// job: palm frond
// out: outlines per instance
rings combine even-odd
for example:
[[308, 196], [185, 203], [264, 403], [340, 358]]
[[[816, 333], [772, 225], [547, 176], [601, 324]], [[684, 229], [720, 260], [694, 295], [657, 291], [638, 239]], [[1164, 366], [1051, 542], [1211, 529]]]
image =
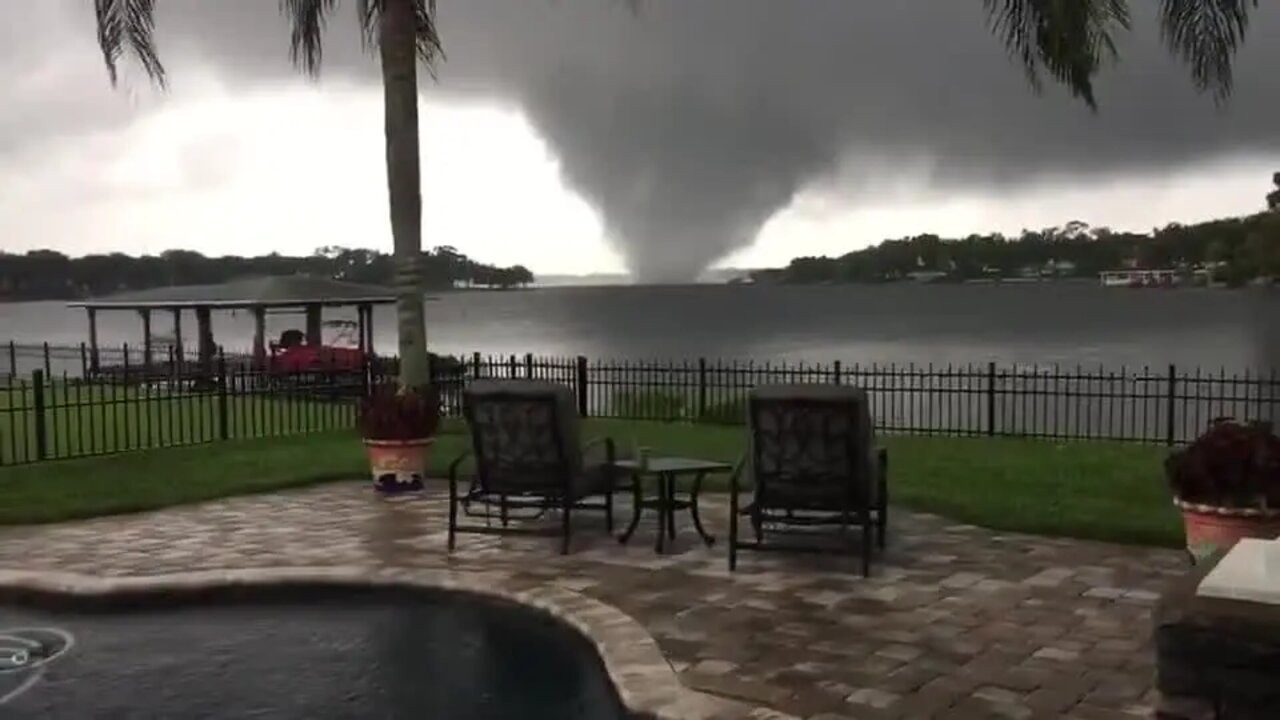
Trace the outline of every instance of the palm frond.
[[1258, 0], [1162, 0], [1161, 15], [1162, 33], [1172, 52], [1189, 65], [1195, 85], [1200, 91], [1212, 91], [1216, 101], [1222, 102], [1230, 95], [1233, 85], [1233, 59], [1248, 30], [1250, 11], [1258, 7]]
[[336, 8], [338, 0], [280, 0], [280, 10], [290, 23], [291, 28], [290, 47], [290, 57], [292, 62], [310, 76], [318, 76], [323, 55], [323, 36], [327, 21], [328, 14]]
[[118, 64], [122, 56], [130, 54], [139, 62], [152, 80], [162, 88], [165, 84], [165, 70], [158, 56], [155, 40], [154, 0], [95, 0], [94, 4], [99, 48], [102, 53], [111, 84], [115, 86], [118, 81]]
[[[436, 0], [413, 0], [414, 4], [416, 23], [415, 32], [417, 54], [434, 78], [435, 63], [445, 59], [443, 48], [437, 29], [435, 20], [437, 11]], [[362, 31], [362, 39], [366, 50], [377, 47], [379, 21], [383, 0], [358, 0], [357, 10]]]
[[1028, 80], [1037, 93], [1042, 87], [1041, 72], [1045, 73], [1068, 87], [1074, 97], [1082, 99], [1094, 110], [1097, 106], [1093, 83], [1103, 63], [1116, 58], [1115, 33], [1130, 29], [1131, 19], [1126, 0], [984, 0], [993, 32], [1001, 39], [1012, 56], [1023, 65]]

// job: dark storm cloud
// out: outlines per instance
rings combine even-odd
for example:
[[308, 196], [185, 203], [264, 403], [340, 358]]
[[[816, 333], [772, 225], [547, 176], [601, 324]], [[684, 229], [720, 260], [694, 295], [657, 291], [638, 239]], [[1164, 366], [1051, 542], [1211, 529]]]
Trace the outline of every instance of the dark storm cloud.
[[[801, 0], [648, 0], [635, 17], [618, 0], [441, 0], [440, 19], [448, 61], [440, 67], [440, 92], [466, 92], [516, 101], [556, 151], [568, 181], [599, 208], [634, 271], [643, 279], [684, 279], [753, 238], [760, 225], [804, 187], [839, 168], [849, 188], [875, 186], [878, 174], [902, 161], [928, 160], [934, 189], [998, 188], [1047, 176], [1139, 173], [1162, 170], [1215, 157], [1280, 149], [1280, 43], [1280, 9], [1273, 4], [1258, 13], [1239, 67], [1235, 99], [1225, 112], [1192, 91], [1184, 69], [1163, 52], [1150, 2], [1135, 0], [1135, 31], [1121, 40], [1122, 64], [1108, 73], [1100, 88], [1101, 113], [1095, 116], [1054, 88], [1037, 99], [989, 32], [980, 0]], [[183, 63], [213, 62], [244, 82], [275, 82], [288, 71], [286, 27], [266, 0], [161, 1], [162, 51], [173, 63], [172, 82], [181, 84]], [[349, 5], [330, 30], [325, 75], [375, 80], [376, 68], [360, 51]]]
[[122, 98], [114, 98], [100, 67], [100, 56], [93, 48], [93, 27], [88, 7], [79, 2], [53, 1], [48, 3], [0, 3], [0, 164], [21, 151], [55, 138], [123, 127], [136, 115], [136, 108]]

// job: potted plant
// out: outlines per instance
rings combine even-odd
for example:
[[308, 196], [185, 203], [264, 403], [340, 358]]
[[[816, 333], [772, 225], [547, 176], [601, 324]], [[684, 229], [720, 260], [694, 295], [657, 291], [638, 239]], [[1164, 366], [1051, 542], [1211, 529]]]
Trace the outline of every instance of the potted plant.
[[376, 387], [361, 401], [359, 409], [359, 424], [368, 455], [375, 489], [384, 496], [393, 497], [422, 490], [428, 454], [439, 424], [439, 404], [437, 395], [433, 389], [419, 390], [398, 388], [393, 383]]
[[1184, 519], [1187, 547], [1193, 559], [1199, 561], [1217, 551], [1229, 548], [1242, 538], [1275, 538], [1280, 536], [1280, 438], [1275, 435], [1269, 422], [1240, 423], [1230, 417], [1214, 420], [1206, 431], [1187, 447], [1170, 455], [1165, 464], [1166, 477]]

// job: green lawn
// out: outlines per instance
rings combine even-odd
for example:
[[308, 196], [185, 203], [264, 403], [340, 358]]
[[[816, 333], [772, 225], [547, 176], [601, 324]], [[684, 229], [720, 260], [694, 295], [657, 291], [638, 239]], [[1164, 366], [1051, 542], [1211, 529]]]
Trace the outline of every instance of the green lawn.
[[[223, 438], [238, 439], [354, 426], [354, 408], [349, 401], [322, 401], [298, 395], [235, 393], [223, 398], [215, 391], [199, 393], [133, 386], [89, 385], [54, 383], [44, 389], [44, 419], [47, 458], [62, 458], [149, 448], [202, 443]], [[37, 436], [34, 392], [28, 387], [0, 388], [0, 465], [34, 461], [37, 457]]]
[[[882, 440], [889, 449], [892, 502], [996, 529], [1179, 547], [1182, 542], [1180, 524], [1160, 478], [1164, 448], [1098, 442], [1060, 443], [1022, 439], [887, 437]], [[259, 492], [341, 478], [365, 480], [367, 472], [358, 438], [351, 432], [324, 432], [267, 439], [247, 440], [0, 468], [0, 524], [43, 522], [147, 509], [244, 493]], [[646, 444], [656, 452], [735, 461], [742, 451], [745, 435], [741, 428], [694, 424], [595, 420], [587, 422], [589, 436], [610, 435], [623, 449]], [[448, 423], [439, 438], [431, 459], [434, 474], [441, 474], [450, 460], [468, 445], [457, 423]]]

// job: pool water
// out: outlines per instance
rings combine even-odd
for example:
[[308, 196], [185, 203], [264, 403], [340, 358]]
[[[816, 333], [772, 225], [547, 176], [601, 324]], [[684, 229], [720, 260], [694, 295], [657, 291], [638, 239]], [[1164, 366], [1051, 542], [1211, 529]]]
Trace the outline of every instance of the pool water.
[[0, 718], [429, 718], [433, 720], [620, 720], [626, 716], [594, 647], [572, 629], [536, 610], [449, 591], [402, 593], [325, 590], [312, 592], [304, 599], [254, 599], [91, 611], [55, 611], [0, 605]]

